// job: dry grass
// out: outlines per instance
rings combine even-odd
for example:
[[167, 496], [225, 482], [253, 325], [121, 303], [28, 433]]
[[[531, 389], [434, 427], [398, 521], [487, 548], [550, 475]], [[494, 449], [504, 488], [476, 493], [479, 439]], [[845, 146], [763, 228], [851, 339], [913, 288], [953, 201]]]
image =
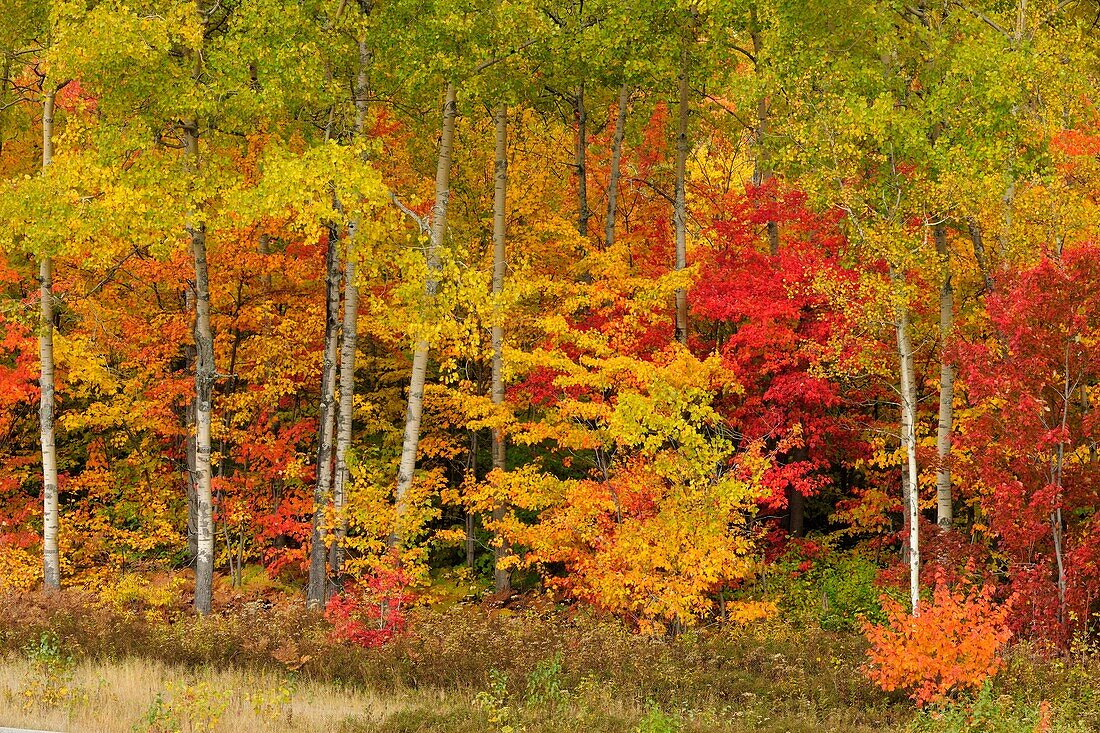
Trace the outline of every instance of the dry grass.
[[849, 632], [826, 631], [812, 623], [773, 623], [708, 628], [672, 639], [639, 636], [620, 624], [579, 609], [500, 611], [465, 605], [417, 609], [408, 633], [381, 648], [365, 649], [335, 640], [322, 618], [289, 601], [270, 608], [227, 608], [207, 618], [195, 618], [185, 609], [105, 604], [90, 596], [71, 593], [0, 597], [0, 724], [88, 733], [204, 733], [322, 731], [334, 733], [483, 733], [507, 729], [524, 733], [892, 733], [914, 729], [939, 733], [1034, 733], [1040, 707], [1051, 712], [1051, 733], [1100, 733], [1100, 650], [1089, 648], [1053, 659], [1021, 645], [1015, 646], [984, 701], [960, 700], [957, 705], [919, 715], [901, 694], [885, 694], [871, 685], [860, 671], [865, 659], [863, 639]]
[[257, 733], [274, 730], [306, 733], [369, 729], [400, 713], [444, 702], [441, 696], [426, 692], [388, 693], [384, 696], [367, 691], [346, 689], [330, 684], [299, 681], [265, 672], [202, 669], [194, 671], [135, 658], [106, 663], [91, 661], [76, 662], [69, 670], [53, 672], [54, 691], [43, 694], [43, 670], [22, 657], [8, 657], [0, 662], [0, 725], [67, 731], [106, 733], [134, 733], [138, 731], [178, 730], [194, 733], [210, 729], [225, 733]]
[[617, 694], [610, 686], [588, 678], [576, 688], [532, 699], [532, 692], [510, 693], [499, 680], [487, 690], [393, 689], [374, 691], [267, 671], [174, 666], [137, 658], [110, 661], [82, 660], [44, 665], [32, 656], [12, 655], [0, 659], [0, 725], [85, 733], [258, 733], [262, 731], [346, 733], [478, 733], [509, 729], [529, 733], [738, 733], [844, 731], [850, 733], [882, 733], [885, 728], [869, 724], [849, 710], [823, 711], [804, 701], [776, 711], [749, 693], [736, 704], [663, 710], [652, 701], [640, 701]]
[[[873, 688], [859, 672], [864, 649], [860, 638], [808, 627], [768, 624], [743, 628], [714, 628], [672, 639], [638, 636], [612, 620], [599, 618], [581, 609], [507, 612], [462, 605], [416, 611], [408, 634], [379, 649], [363, 649], [333, 640], [323, 620], [293, 603], [266, 609], [235, 609], [199, 619], [182, 610], [164, 614], [142, 607], [114, 607], [75, 592], [52, 596], [0, 597], [0, 650], [31, 661], [8, 660], [0, 690], [0, 724], [53, 725], [61, 730], [199, 733], [205, 730], [324, 730], [339, 733], [481, 733], [511, 726], [526, 733], [667, 733], [780, 733], [881, 733], [903, 729], [912, 712], [910, 706]], [[77, 661], [72, 680], [77, 696], [27, 713], [18, 692], [45, 640]], [[155, 715], [158, 692], [168, 713], [179, 713], [188, 695], [227, 706], [218, 726], [146, 725]], [[260, 715], [251, 710], [254, 697], [277, 697], [288, 679], [297, 679], [290, 701]], [[101, 727], [97, 715], [114, 727]]]

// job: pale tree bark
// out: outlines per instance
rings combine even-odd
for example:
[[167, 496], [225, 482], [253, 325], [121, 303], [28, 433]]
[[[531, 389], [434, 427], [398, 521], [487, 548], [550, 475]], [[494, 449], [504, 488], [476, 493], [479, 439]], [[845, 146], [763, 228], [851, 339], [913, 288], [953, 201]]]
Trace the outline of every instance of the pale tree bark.
[[[39, 340], [40, 362], [40, 441], [43, 476], [43, 559], [44, 585], [47, 590], [54, 591], [60, 589], [60, 561], [58, 541], [59, 527], [59, 509], [55, 438], [54, 433], [55, 390], [53, 333], [54, 325], [54, 300], [52, 284], [53, 265], [50, 257], [43, 252], [40, 262], [40, 327]], [[56, 92], [55, 88], [44, 93], [42, 127], [42, 172], [53, 162], [53, 127]]]
[[[468, 569], [473, 570], [475, 565], [476, 544], [475, 527], [475, 513], [468, 509], [465, 518], [465, 526], [466, 534], [465, 539], [466, 565]], [[475, 483], [477, 480], [477, 457], [479, 440], [477, 430], [469, 430], [469, 445], [467, 457], [466, 473]]]
[[340, 354], [339, 393], [333, 486], [334, 536], [332, 540], [330, 559], [332, 576], [338, 583], [342, 572], [344, 543], [347, 532], [346, 504], [349, 475], [347, 456], [351, 446], [355, 384], [355, 370], [359, 293], [355, 280], [357, 267], [353, 250], [353, 243], [358, 227], [354, 221], [349, 227], [349, 239], [346, 251], [342, 340]]
[[953, 330], [954, 297], [950, 254], [947, 243], [946, 226], [941, 223], [935, 226], [933, 232], [937, 253], [941, 261], [942, 275], [939, 304], [940, 308], [940, 376], [937, 433], [937, 470], [936, 475], [937, 497], [937, 524], [943, 530], [949, 530], [953, 523], [953, 493], [950, 463], [952, 446], [953, 420], [953, 397], [956, 369], [947, 356], [947, 345]]
[[[187, 531], [188, 557], [192, 563], [196, 560], [198, 552], [197, 542], [198, 530], [198, 498], [195, 480], [195, 461], [194, 420], [196, 412], [194, 400], [186, 409], [186, 414], [183, 421], [186, 433], [185, 466], [186, 475], [185, 488], [187, 503]], [[195, 351], [192, 345], [187, 348], [187, 372], [193, 370], [195, 365]], [[190, 313], [193, 307], [193, 296], [192, 289], [188, 288], [186, 312]], [[192, 331], [194, 331], [194, 319], [192, 318]]]
[[318, 607], [326, 601], [328, 588], [327, 565], [329, 522], [329, 509], [332, 502], [333, 443], [335, 428], [335, 394], [337, 375], [337, 356], [340, 325], [340, 304], [339, 229], [335, 224], [329, 228], [328, 245], [326, 251], [326, 318], [319, 413], [317, 472], [314, 494], [310, 565], [307, 589], [307, 606]]
[[[1064, 553], [1063, 514], [1061, 506], [1057, 506], [1051, 515], [1052, 535], [1055, 553], [1057, 576], [1057, 583], [1059, 603], [1059, 623], [1065, 624], [1067, 620], [1067, 582]], [[1061, 499], [1059, 490], [1059, 502]]]
[[[196, 508], [195, 519], [195, 585], [194, 608], [199, 615], [208, 615], [212, 607], [215, 531], [213, 520], [212, 473], [211, 468], [213, 388], [216, 375], [212, 326], [206, 232], [206, 226], [198, 211], [188, 210], [185, 216], [185, 230], [190, 238], [194, 272], [193, 284], [195, 313], [194, 326], [195, 347], [194, 456], [193, 482]], [[196, 178], [201, 166], [200, 147], [200, 121], [197, 115], [181, 124], [184, 140], [184, 160], [188, 172]], [[186, 52], [185, 60], [191, 64], [191, 81], [197, 87], [202, 81], [202, 54], [192, 49]], [[205, 10], [201, 2], [195, 7], [201, 17], [205, 17]]]
[[[429, 353], [429, 345], [426, 339], [420, 337], [414, 348], [402, 449], [395, 492], [395, 525], [390, 538], [390, 546], [399, 550], [403, 546], [407, 506], [407, 494], [412, 485], [416, 462]], [[457, 111], [456, 88], [453, 82], [448, 82], [446, 86], [441, 137], [437, 163], [435, 195], [428, 247], [426, 254], [428, 272], [425, 284], [425, 292], [429, 301], [434, 301], [438, 290], [441, 271], [440, 250], [443, 244], [450, 193], [450, 179]]]
[[[211, 311], [205, 225], [192, 212], [188, 216], [186, 227], [190, 237], [194, 267], [195, 333], [196, 354], [195, 371], [196, 398], [194, 405], [195, 414], [194, 457], [194, 483], [197, 509], [196, 518], [196, 584], [194, 606], [199, 614], [209, 614], [212, 604], [212, 586], [214, 555], [214, 531], [212, 511], [211, 454], [213, 385], [215, 377], [213, 333], [210, 318]], [[197, 171], [200, 164], [199, 151], [199, 122], [195, 118], [184, 125], [186, 141], [185, 153], [192, 171]]]
[[[494, 213], [493, 220], [493, 268], [492, 293], [498, 299], [502, 294], [506, 269], [506, 208], [507, 186], [507, 108], [501, 104], [494, 112], [495, 133]], [[499, 406], [504, 402], [503, 363], [503, 324], [499, 304], [491, 329], [492, 354], [491, 377], [491, 397], [493, 404]], [[498, 533], [494, 543], [494, 585], [497, 593], [508, 593], [511, 589], [511, 573], [500, 565], [511, 549], [504, 537]], [[503, 430], [495, 427], [492, 431], [492, 462], [494, 470], [506, 471], [506, 448]], [[499, 523], [506, 515], [508, 507], [501, 505], [494, 508], [493, 519]]]
[[630, 93], [629, 85], [625, 81], [620, 90], [616, 120], [612, 144], [612, 150], [607, 197], [607, 210], [605, 226], [605, 247], [610, 248], [614, 244], [616, 228], [616, 218], [618, 198], [618, 189], [621, 176], [621, 158]]
[[[919, 540], [919, 506], [918, 469], [916, 455], [916, 399], [913, 349], [908, 306], [903, 299], [896, 307], [895, 326], [899, 356], [901, 419], [901, 439], [906, 458], [905, 479], [908, 489], [905, 501], [909, 531], [908, 536], [908, 561], [910, 573], [910, 592], [913, 615], [919, 615], [919, 573], [920, 563]], [[898, 292], [904, 289], [904, 275], [891, 266], [891, 277]]]
[[972, 243], [976, 263], [983, 280], [986, 295], [994, 293], [994, 284], [989, 267], [981, 227], [973, 218], [967, 221], [968, 230]]
[[588, 225], [590, 214], [587, 192], [587, 168], [586, 164], [587, 150], [587, 115], [585, 101], [585, 84], [582, 80], [578, 86], [575, 101], [575, 112], [578, 128], [575, 155], [575, 167], [578, 180], [578, 232], [583, 237], [588, 237]]
[[[1059, 606], [1059, 623], [1065, 624], [1067, 620], [1067, 608], [1066, 603], [1067, 583], [1064, 550], [1063, 514], [1062, 510], [1065, 452], [1065, 441], [1060, 438], [1056, 448], [1053, 470], [1052, 483], [1056, 488], [1055, 505], [1050, 517], [1056, 565]], [[1067, 344], [1065, 349], [1063, 390], [1062, 395], [1062, 408], [1060, 424], [1060, 435], [1065, 436], [1068, 422], [1069, 408], [1075, 388], [1070, 379], [1070, 344]]]
[[[341, 582], [347, 524], [346, 510], [349, 475], [347, 456], [351, 446], [355, 387], [355, 365], [357, 350], [359, 292], [356, 280], [357, 265], [354, 250], [356, 236], [359, 231], [359, 221], [349, 223], [349, 234], [345, 257], [344, 280], [344, 306], [340, 358], [338, 414], [336, 420], [337, 430], [333, 484], [334, 533], [330, 553], [331, 575], [337, 584]], [[357, 137], [364, 135], [368, 105], [370, 51], [365, 37], [359, 40], [359, 67], [355, 89], [355, 104], [356, 112], [355, 133]]]
[[[183, 409], [179, 419], [183, 426], [185, 447], [184, 484], [187, 506], [187, 525], [186, 530], [189, 562], [195, 562], [197, 555], [197, 525], [198, 505], [195, 481], [195, 447], [194, 434], [195, 404], [194, 399]], [[190, 316], [192, 333], [194, 333], [194, 305], [195, 295], [193, 287], [187, 286], [182, 293], [182, 311]], [[196, 351], [195, 344], [189, 343], [182, 346], [185, 368], [186, 373], [193, 373], [196, 361]]]
[[7, 94], [11, 78], [13, 60], [9, 54], [5, 54], [4, 59], [0, 68], [0, 156], [2, 156], [5, 150], [6, 140], [6, 126], [7, 116], [4, 112], [8, 106]]
[[[773, 180], [774, 175], [767, 157], [764, 141], [767, 130], [768, 106], [767, 99], [763, 96], [757, 101], [756, 118], [756, 126], [753, 132], [753, 141], [755, 148], [753, 179], [753, 185], [757, 187], [763, 186]], [[755, 3], [750, 8], [750, 33], [753, 46], [754, 64], [758, 63], [763, 50], [763, 46]], [[776, 221], [770, 220], [766, 223], [769, 245], [769, 251], [772, 256], [779, 254], [779, 227]]]
[[[675, 176], [674, 224], [675, 228], [675, 269], [680, 272], [686, 268], [686, 233], [687, 223], [686, 200], [686, 161], [689, 149], [688, 130], [689, 100], [689, 85], [688, 72], [689, 56], [686, 44], [681, 55], [681, 67], [679, 81], [679, 88]], [[686, 344], [688, 332], [688, 308], [687, 293], [684, 288], [678, 288], [675, 293], [675, 336], [678, 341]]]

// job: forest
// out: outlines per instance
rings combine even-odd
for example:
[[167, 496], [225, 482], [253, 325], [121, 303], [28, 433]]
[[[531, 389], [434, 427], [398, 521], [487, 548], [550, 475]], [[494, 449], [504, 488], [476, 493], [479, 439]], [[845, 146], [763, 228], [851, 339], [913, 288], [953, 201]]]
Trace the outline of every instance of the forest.
[[3, 0], [0, 32], [0, 725], [91, 731], [641, 731], [1100, 731], [1100, 337], [1100, 3], [1090, 0]]

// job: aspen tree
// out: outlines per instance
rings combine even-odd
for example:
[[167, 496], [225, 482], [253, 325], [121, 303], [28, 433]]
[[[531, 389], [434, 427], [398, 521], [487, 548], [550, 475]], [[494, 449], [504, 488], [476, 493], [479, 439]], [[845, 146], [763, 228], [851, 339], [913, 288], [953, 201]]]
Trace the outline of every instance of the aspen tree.
[[[508, 118], [507, 107], [502, 104], [494, 111], [495, 148], [494, 165], [493, 245], [493, 264], [492, 292], [498, 299], [503, 291], [506, 268], [506, 209], [507, 187], [507, 132]], [[504, 335], [502, 319], [499, 313], [494, 319], [491, 331], [492, 350], [491, 383], [491, 397], [494, 405], [501, 405], [504, 401], [503, 362], [503, 339]], [[494, 549], [494, 586], [498, 593], [509, 592], [511, 585], [509, 572], [501, 566], [501, 561], [509, 551], [504, 538], [498, 537]], [[506, 448], [504, 436], [500, 428], [493, 428], [492, 433], [492, 463], [495, 470], [506, 471]], [[494, 511], [494, 519], [498, 521], [504, 517], [505, 507], [496, 507]]]
[[[451, 195], [450, 183], [452, 163], [455, 153], [455, 132], [457, 117], [457, 91], [460, 83], [472, 99], [493, 97], [493, 107], [504, 104], [499, 88], [489, 93], [482, 87], [492, 87], [492, 83], [484, 81], [489, 71], [498, 72], [509, 61], [541, 40], [541, 27], [529, 7], [523, 4], [504, 6], [493, 0], [492, 11], [475, 13], [478, 22], [470, 24], [467, 35], [448, 36], [448, 48], [455, 54], [445, 68], [433, 69], [430, 65], [419, 69], [435, 82], [441, 75], [445, 81], [441, 132], [437, 149], [433, 206], [429, 221], [417, 216], [395, 197], [395, 203], [414, 218], [427, 239], [423, 248], [427, 270], [423, 290], [428, 311], [437, 306], [442, 275], [448, 208]], [[389, 539], [390, 548], [404, 549], [408, 529], [408, 494], [413, 484], [424, 404], [424, 391], [429, 363], [430, 343], [426, 337], [418, 336], [414, 346], [402, 443], [395, 492], [395, 527]], [[500, 233], [502, 246], [504, 234], [502, 218]], [[516, 15], [504, 16], [503, 9]], [[441, 20], [432, 18], [427, 25]]]
[[[341, 342], [335, 467], [333, 482], [333, 504], [335, 516], [335, 534], [330, 555], [331, 574], [339, 584], [343, 565], [343, 543], [347, 533], [346, 503], [349, 475], [348, 452], [351, 448], [355, 389], [355, 373], [358, 333], [359, 291], [357, 281], [357, 257], [354, 249], [360, 228], [358, 221], [352, 221], [349, 225], [344, 274], [344, 306]], [[368, 110], [370, 50], [364, 35], [358, 42], [358, 66], [354, 88], [355, 121], [354, 133], [357, 138], [363, 138]]]
[[[225, 155], [241, 149], [244, 130], [256, 129], [266, 118], [288, 119], [285, 109], [314, 110], [322, 81], [318, 59], [306, 53], [288, 67], [283, 56], [272, 52], [272, 40], [308, 48], [301, 7], [272, 0], [258, 0], [228, 5], [200, 0], [139, 13], [124, 6], [98, 4], [83, 10], [71, 6], [72, 22], [53, 60], [97, 99], [97, 126], [88, 133], [106, 141], [102, 158], [110, 161], [114, 197], [106, 197], [103, 206], [118, 206], [108, 232], [96, 235], [107, 241], [131, 241], [160, 257], [173, 243], [186, 244], [191, 264], [186, 302], [194, 308], [194, 395], [188, 472], [195, 496], [195, 611], [204, 615], [212, 609], [215, 554], [212, 464], [216, 370], [215, 331], [209, 250], [223, 232], [233, 230], [245, 212], [225, 209], [224, 204], [244, 183]], [[157, 204], [134, 218], [135, 203], [156, 199]]]
[[[686, 201], [686, 163], [690, 145], [688, 134], [688, 122], [690, 103], [689, 71], [690, 55], [686, 40], [682, 49], [678, 85], [677, 124], [675, 171], [675, 190], [674, 213], [675, 239], [675, 270], [680, 271], [687, 267], [686, 246], [687, 214]], [[680, 287], [675, 292], [675, 338], [686, 345], [688, 334], [688, 303], [686, 289]]]
[[328, 529], [333, 477], [334, 439], [337, 406], [335, 399], [337, 374], [338, 341], [340, 329], [340, 285], [339, 226], [331, 223], [326, 246], [325, 289], [326, 299], [323, 361], [318, 422], [317, 473], [314, 494], [309, 576], [307, 591], [307, 606], [318, 607], [325, 602], [328, 591]]
[[[447, 222], [447, 213], [450, 197], [450, 181], [457, 113], [456, 84], [449, 80], [445, 85], [442, 113], [442, 130], [438, 152], [435, 181], [435, 196], [425, 256], [428, 268], [424, 289], [429, 301], [434, 300], [439, 287], [442, 267], [441, 256]], [[390, 538], [391, 546], [400, 548], [404, 540], [402, 522], [407, 514], [407, 497], [413, 481], [423, 412], [424, 390], [428, 368], [429, 342], [420, 336], [414, 348], [403, 439], [395, 492], [397, 524]]]
[[609, 248], [615, 243], [616, 219], [621, 171], [621, 163], [623, 142], [625, 137], [625, 128], [630, 98], [630, 85], [624, 80], [619, 94], [615, 126], [612, 142], [612, 151], [607, 192], [607, 206], [605, 226], [605, 247]]
[[947, 354], [947, 342], [953, 332], [954, 302], [950, 252], [948, 248], [946, 226], [939, 222], [933, 229], [937, 255], [941, 261], [942, 274], [939, 301], [940, 365], [939, 401], [937, 427], [937, 466], [936, 475], [937, 497], [937, 524], [942, 529], [950, 529], [953, 522], [953, 503], [950, 458], [952, 444], [955, 368]]
[[[0, 21], [0, 54], [4, 58], [0, 83], [0, 114], [10, 106], [23, 105], [37, 101], [40, 111], [41, 154], [38, 163], [39, 181], [49, 187], [45, 180], [54, 161], [56, 96], [69, 82], [59, 80], [49, 61], [56, 30], [48, 3], [32, 0], [24, 3], [15, 3]], [[53, 285], [54, 269], [53, 252], [58, 244], [51, 239], [64, 235], [62, 226], [45, 237], [30, 237], [29, 244], [38, 263], [38, 312], [39, 390], [38, 409], [42, 488], [42, 557], [43, 585], [48, 592], [60, 589], [59, 514], [57, 448], [55, 435], [56, 401], [54, 338], [56, 311]], [[23, 69], [38, 77], [37, 90], [21, 89], [16, 78]], [[0, 128], [0, 153], [5, 142]], [[10, 102], [7, 96], [9, 85], [14, 93]]]
[[[40, 438], [43, 484], [43, 557], [44, 585], [49, 590], [60, 589], [60, 560], [58, 544], [59, 519], [57, 465], [54, 425], [55, 396], [53, 335], [54, 325], [53, 262], [49, 255], [42, 255], [40, 263], [40, 327], [39, 342], [40, 364]], [[44, 80], [42, 112], [42, 173], [53, 162], [53, 131], [57, 86], [45, 90], [48, 80]]]
[[[907, 542], [911, 607], [914, 615], [918, 615], [920, 596], [919, 574], [920, 562], [919, 531], [919, 477], [916, 453], [916, 429], [917, 413], [914, 359], [909, 308], [908, 303], [902, 299], [895, 307], [895, 325], [899, 362], [900, 390], [901, 437], [905, 461], [903, 469], [909, 491], [904, 504], [907, 515], [908, 533]], [[897, 289], [904, 292], [905, 284], [904, 274], [897, 267], [891, 266], [890, 276]]]

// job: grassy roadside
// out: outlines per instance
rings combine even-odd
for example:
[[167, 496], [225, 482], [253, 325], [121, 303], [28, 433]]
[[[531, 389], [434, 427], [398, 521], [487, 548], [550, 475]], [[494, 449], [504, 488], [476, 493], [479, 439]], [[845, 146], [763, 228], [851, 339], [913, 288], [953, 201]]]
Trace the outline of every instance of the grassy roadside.
[[[902, 730], [913, 712], [907, 702], [874, 689], [860, 674], [864, 644], [858, 636], [772, 623], [706, 629], [671, 640], [640, 636], [611, 621], [584, 612], [558, 609], [503, 611], [465, 604], [416, 611], [407, 634], [381, 649], [362, 649], [332, 640], [324, 623], [299, 605], [239, 608], [203, 619], [169, 609], [117, 608], [74, 593], [58, 597], [28, 596], [0, 599], [0, 653], [4, 653], [0, 724], [55, 725], [61, 730], [204, 731], [196, 722], [158, 728], [141, 723], [157, 704], [184, 706], [187, 699], [211, 694], [210, 707], [226, 706], [215, 731], [285, 730], [478, 732], [483, 731], [602, 731], [857, 732]], [[53, 678], [71, 673], [72, 696], [26, 705], [26, 686], [65, 687]], [[250, 712], [254, 695], [265, 701], [278, 691], [279, 727]]]
[[745, 733], [752, 731], [890, 731], [858, 711], [849, 709], [821, 710], [807, 701], [790, 701], [779, 710], [749, 694], [742, 701], [681, 708], [617, 696], [610, 687], [591, 680], [572, 690], [560, 687], [550, 666], [527, 682], [526, 688], [513, 693], [499, 674], [486, 690], [394, 689], [380, 691], [311, 680], [294, 674], [203, 667], [192, 669], [141, 659], [85, 660], [47, 670], [25, 657], [10, 655], [0, 662], [0, 725], [106, 733], [207, 733], [258, 733], [262, 731], [395, 733], [408, 732], [543, 731], [598, 732], [641, 731], [648, 733], [722, 731]]
[[871, 685], [861, 672], [866, 644], [858, 634], [774, 621], [710, 627], [672, 639], [636, 635], [617, 623], [577, 609], [500, 611], [465, 603], [416, 611], [407, 634], [379, 649], [365, 649], [332, 640], [324, 621], [295, 604], [236, 608], [200, 620], [183, 611], [104, 605], [89, 597], [67, 592], [54, 598], [33, 595], [0, 598], [0, 724], [97, 733], [197, 733], [271, 731], [525, 733], [851, 733], [909, 731], [945, 733], [1089, 733], [1100, 730], [1100, 655], [1088, 648], [1061, 658], [1047, 658], [1021, 646], [1011, 649], [1004, 669], [981, 696], [964, 698], [947, 709], [918, 713], [901, 694], [886, 694]]

